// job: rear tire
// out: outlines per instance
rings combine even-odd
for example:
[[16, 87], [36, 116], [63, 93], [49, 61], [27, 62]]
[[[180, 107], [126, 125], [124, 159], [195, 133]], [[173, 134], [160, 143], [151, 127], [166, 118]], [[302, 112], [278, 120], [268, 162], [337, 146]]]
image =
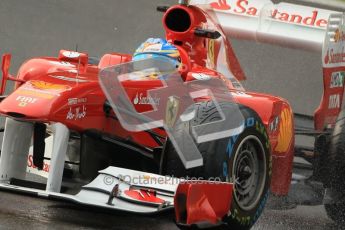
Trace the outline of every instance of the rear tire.
[[[239, 135], [199, 144], [198, 148], [203, 156], [204, 166], [186, 170], [171, 143], [167, 141], [163, 154], [161, 166], [161, 172], [165, 175], [177, 177], [191, 177], [208, 179], [209, 178], [219, 178], [223, 181], [228, 181], [232, 182], [237, 181], [234, 185], [234, 191], [232, 203], [229, 215], [222, 220], [232, 229], [246, 230], [251, 228], [257, 220], [262, 212], [268, 197], [268, 192], [270, 184], [271, 164], [271, 160], [268, 137], [262, 121], [254, 111], [239, 104], [239, 108], [244, 118], [246, 126], [243, 132]], [[197, 115], [187, 126], [184, 124], [177, 124], [183, 127], [189, 127], [221, 119], [213, 102], [204, 102], [202, 103], [197, 103]], [[233, 103], [219, 103], [226, 117], [231, 117], [226, 112], [230, 105], [233, 109]]]
[[338, 224], [345, 224], [345, 199], [344, 201], [345, 193], [345, 182], [344, 178], [345, 172], [345, 109], [339, 115], [336, 122], [331, 138], [329, 151], [328, 166], [330, 172], [328, 173], [329, 181], [325, 186], [337, 193], [342, 200], [340, 201], [334, 201], [334, 203], [329, 204], [325, 204], [325, 208], [328, 216]]
[[342, 227], [345, 222], [345, 202], [339, 202], [337, 203], [329, 204], [325, 204], [325, 209], [329, 218], [330, 218], [334, 221], [340, 226], [341, 225]]

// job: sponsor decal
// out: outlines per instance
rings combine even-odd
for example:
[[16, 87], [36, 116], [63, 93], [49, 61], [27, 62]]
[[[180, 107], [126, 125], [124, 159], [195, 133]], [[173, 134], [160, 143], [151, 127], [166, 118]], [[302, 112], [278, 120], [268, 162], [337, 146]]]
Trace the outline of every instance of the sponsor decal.
[[61, 54], [64, 56], [68, 58], [78, 58], [80, 55], [80, 53], [72, 51], [65, 51]]
[[55, 96], [57, 95], [48, 94], [46, 91], [39, 92], [35, 90], [29, 89], [18, 89], [20, 90], [16, 91], [17, 94], [21, 94], [24, 95], [37, 97], [47, 99], [51, 99]]
[[[239, 135], [233, 135], [235, 136], [231, 136], [228, 143], [226, 152], [227, 150], [228, 158], [230, 159], [232, 155], [234, 146], [235, 146], [235, 144]], [[254, 117], [252, 117], [248, 118], [245, 122], [245, 128], [254, 127], [256, 125], [256, 121]]]
[[68, 101], [68, 105], [70, 106], [80, 104], [85, 103], [87, 102], [87, 98], [69, 98]]
[[345, 32], [344, 34], [345, 29], [343, 25], [341, 28], [336, 29], [334, 36], [334, 38], [333, 38], [335, 43], [345, 41]]
[[34, 104], [38, 99], [36, 98], [24, 96], [17, 96], [16, 101], [20, 101], [19, 102], [18, 106], [23, 107], [27, 106], [29, 104]]
[[282, 153], [286, 153], [288, 150], [290, 146], [293, 136], [293, 128], [292, 115], [293, 117], [291, 110], [287, 108], [286, 108], [282, 110], [280, 117], [279, 132], [278, 139], [278, 143], [274, 150], [277, 152]]
[[159, 98], [155, 96], [156, 97], [143, 96], [143, 93], [137, 93], [135, 98], [133, 100], [133, 104], [136, 105], [159, 105], [160, 101], [160, 98]]
[[[28, 157], [27, 167], [31, 169], [35, 169], [38, 170], [36, 166], [34, 165], [33, 160], [33, 155], [31, 154], [29, 154]], [[50, 167], [50, 165], [46, 162], [44, 162], [42, 171], [46, 173], [49, 173]], [[31, 170], [28, 171], [31, 172]]]
[[328, 21], [325, 19], [318, 19], [318, 15], [320, 13], [316, 10], [312, 11], [312, 15], [308, 17], [304, 17], [301, 15], [299, 15], [295, 14], [295, 15], [282, 12], [279, 12], [278, 9], [275, 9], [272, 13], [272, 18], [278, 20], [296, 24], [300, 24], [308, 26], [325, 27], [327, 26]]
[[209, 39], [208, 46], [208, 60], [210, 67], [210, 68], [214, 68], [215, 66], [215, 41], [213, 39]]
[[218, 0], [218, 2], [213, 2], [210, 4], [212, 8], [220, 10], [230, 10], [231, 8], [231, 7], [228, 3], [227, 5], [227, 1], [225, 0]]
[[269, 130], [271, 133], [277, 131], [278, 129], [279, 121], [279, 117], [277, 117], [279, 116], [275, 117], [271, 123], [269, 125]]
[[338, 94], [334, 94], [336, 95], [330, 95], [329, 100], [329, 104], [328, 108], [331, 109], [336, 109], [340, 108], [340, 95]]
[[51, 61], [49, 62], [53, 65], [59, 65], [65, 67], [74, 67], [76, 66], [70, 63], [71, 62], [60, 61], [62, 62], [58, 61]]
[[179, 98], [178, 98], [174, 96], [170, 96], [168, 99], [167, 103], [166, 108], [165, 122], [168, 127], [172, 128], [174, 125], [176, 121], [178, 112], [179, 111], [180, 103]]
[[245, 226], [250, 225], [250, 224], [252, 221], [251, 216], [240, 216], [239, 213], [238, 209], [235, 208], [232, 212], [231, 210], [230, 216], [231, 218], [236, 220], [241, 225]]
[[238, 209], [236, 208], [228, 213], [228, 216], [233, 219], [237, 221], [240, 225], [244, 226], [253, 225], [257, 221], [264, 209], [267, 201], [269, 197], [269, 190], [264, 196], [260, 202], [260, 203], [256, 211], [254, 216], [241, 216], [239, 213]]
[[145, 43], [144, 46], [143, 52], [158, 52], [162, 50], [162, 46], [164, 45], [160, 44], [155, 44], [149, 43]]
[[345, 63], [345, 47], [342, 47], [341, 51], [336, 51], [332, 48], [327, 50], [324, 60], [325, 64], [336, 64]]
[[[156, 70], [152, 69], [153, 70], [147, 69], [149, 70], [133, 72], [129, 74], [129, 79], [133, 81], [138, 80], [154, 80], [158, 79], [158, 77], [164, 74]], [[170, 74], [168, 73], [167, 73], [166, 74]]]
[[61, 80], [73, 82], [83, 83], [85, 82], [89, 82], [89, 80], [81, 79], [80, 80], [80, 76], [76, 77], [71, 77], [61, 76], [53, 75], [49, 75], [50, 77]]
[[44, 90], [48, 90], [53, 91], [60, 92], [68, 90], [71, 90], [71, 87], [67, 85], [57, 84], [41, 81], [30, 81], [31, 86], [35, 88], [35, 89]]
[[270, 143], [268, 135], [266, 131], [266, 130], [265, 126], [257, 121], [256, 120], [255, 126], [256, 130], [262, 134], [265, 138], [266, 142], [265, 144], [266, 148], [268, 148], [269, 150], [270, 146]]
[[234, 97], [238, 96], [248, 98], [250, 98], [254, 97], [244, 92], [238, 91], [236, 92], [231, 92], [231, 95], [235, 96]]
[[[271, 18], [278, 21], [315, 27], [322, 27], [322, 28], [326, 27], [328, 22], [325, 18], [321, 18], [318, 10], [311, 11], [309, 15], [303, 15], [299, 13], [293, 13], [285, 11], [281, 11], [278, 9], [274, 9], [271, 13]], [[236, 0], [238, 1], [230, 0], [219, 0], [211, 3], [210, 4], [213, 9], [224, 11], [228, 11], [232, 13], [242, 15], [252, 16], [259, 17], [260, 10], [256, 6], [252, 5], [253, 3], [248, 0]]]
[[66, 120], [79, 120], [83, 119], [86, 115], [87, 114], [86, 109], [87, 108], [84, 105], [81, 107], [72, 108], [71, 106], [66, 116]]
[[50, 169], [50, 163], [54, 136], [53, 138], [53, 135], [48, 137], [45, 140], [46, 146], [45, 144], [45, 149], [44, 156], [45, 158], [43, 162], [43, 168], [44, 169], [40, 170], [34, 165], [33, 160], [33, 146], [30, 146], [27, 162], [26, 172], [41, 176], [47, 178], [48, 178], [49, 173]]
[[146, 190], [142, 189], [131, 189], [129, 190], [125, 190], [124, 193], [127, 196], [131, 199], [135, 200], [140, 201], [151, 203], [160, 204], [164, 204], [165, 202], [163, 199], [156, 197], [156, 193], [153, 191]]
[[323, 57], [323, 67], [327, 68], [331, 68], [340, 67], [345, 65], [345, 42], [344, 44], [345, 35], [344, 33], [345, 29], [343, 23], [345, 20], [345, 16], [343, 15], [339, 18], [337, 18], [337, 22], [334, 22], [334, 24], [328, 28], [324, 42], [322, 53]]
[[192, 73], [192, 77], [196, 79], [197, 80], [209, 80], [213, 77], [211, 76], [206, 74], [200, 73]]
[[345, 72], [341, 71], [339, 72], [333, 72], [331, 76], [330, 88], [342, 88], [344, 86], [344, 82]]
[[240, 91], [244, 91], [244, 89], [241, 83], [235, 78], [232, 77], [228, 80], [230, 80], [234, 88], [240, 90]]

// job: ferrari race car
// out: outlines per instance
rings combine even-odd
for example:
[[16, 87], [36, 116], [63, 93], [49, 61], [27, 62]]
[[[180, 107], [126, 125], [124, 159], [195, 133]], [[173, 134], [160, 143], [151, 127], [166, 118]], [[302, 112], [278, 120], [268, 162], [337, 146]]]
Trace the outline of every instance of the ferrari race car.
[[[319, 161], [315, 168], [320, 171], [342, 156], [340, 148], [344, 113], [340, 113], [344, 88], [343, 55], [344, 17], [334, 12], [283, 3], [276, 5], [269, 1], [256, 0], [202, 1], [180, 1], [176, 6], [156, 8], [164, 12], [163, 23], [166, 34], [166, 39], [149, 39], [138, 48], [135, 54], [109, 53], [98, 59], [89, 57], [87, 53], [65, 50], [61, 50], [58, 57], [43, 57], [30, 59], [21, 66], [16, 77], [9, 74], [11, 55], [3, 55], [1, 95], [6, 91], [6, 81], [15, 81], [14, 91], [3, 97], [0, 106], [0, 114], [6, 118], [0, 160], [1, 189], [15, 191], [109, 209], [148, 214], [174, 209], [177, 223], [182, 228], [195, 226], [204, 227], [220, 225], [236, 229], [250, 229], [260, 216], [270, 193], [276, 196], [286, 196], [289, 190], [295, 146], [294, 142], [295, 130], [294, 114], [287, 101], [275, 96], [245, 91], [240, 82], [246, 78], [229, 41], [229, 36], [319, 51], [324, 43], [324, 98], [315, 116], [315, 130], [296, 129], [296, 133], [316, 136], [316, 144], [328, 153], [326, 143], [330, 143], [330, 153], [319, 155], [326, 161]], [[341, 177], [333, 179], [324, 179], [333, 197], [343, 190]], [[302, 155], [307, 150], [299, 148], [298, 152]], [[341, 164], [331, 169], [339, 170]]]

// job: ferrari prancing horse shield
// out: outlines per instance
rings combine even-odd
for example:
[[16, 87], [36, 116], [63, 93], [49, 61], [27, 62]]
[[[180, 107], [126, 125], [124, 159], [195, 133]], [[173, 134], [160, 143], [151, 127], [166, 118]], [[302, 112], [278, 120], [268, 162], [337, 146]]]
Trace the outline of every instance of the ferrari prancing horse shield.
[[173, 127], [176, 121], [179, 110], [180, 104], [179, 98], [175, 96], [172, 96], [168, 97], [166, 109], [165, 122], [166, 125], [171, 128]]

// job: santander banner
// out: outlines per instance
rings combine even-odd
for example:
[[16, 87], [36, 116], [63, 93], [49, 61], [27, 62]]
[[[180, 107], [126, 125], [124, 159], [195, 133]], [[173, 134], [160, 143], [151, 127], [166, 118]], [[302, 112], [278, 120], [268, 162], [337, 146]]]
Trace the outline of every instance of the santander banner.
[[278, 45], [296, 48], [300, 48], [313, 51], [321, 51], [326, 31], [329, 16], [337, 12], [306, 6], [287, 3], [283, 3], [275, 4], [269, 0], [191, 0], [191, 4], [197, 5], [209, 12], [212, 11], [211, 15], [221, 26], [227, 35], [234, 38], [253, 40], [260, 42], [273, 43]]
[[[303, 6], [284, 3], [280, 3], [271, 8], [270, 15], [271, 19], [289, 23], [305, 25], [306, 26], [319, 27], [323, 28], [327, 26], [328, 19], [329, 15], [329, 11]], [[268, 0], [214, 0], [209, 3], [212, 8], [216, 10], [223, 11], [229, 11], [227, 12], [241, 15], [254, 16], [258, 17], [260, 13], [261, 9], [263, 9], [265, 5], [273, 6], [272, 2]]]

